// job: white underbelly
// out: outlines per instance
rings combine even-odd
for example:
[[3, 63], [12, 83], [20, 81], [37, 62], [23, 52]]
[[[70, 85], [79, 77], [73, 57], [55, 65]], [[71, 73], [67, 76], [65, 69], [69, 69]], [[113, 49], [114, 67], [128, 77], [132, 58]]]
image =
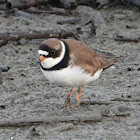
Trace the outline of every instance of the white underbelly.
[[92, 76], [89, 74], [85, 72], [81, 68], [77, 66], [78, 67], [69, 67], [71, 66], [68, 67], [60, 70], [50, 71], [46, 71], [42, 70], [42, 71], [44, 75], [50, 82], [58, 84], [64, 86], [81, 86], [86, 84], [99, 78], [100, 74], [102, 71], [103, 70], [99, 70], [93, 75], [95, 76]]

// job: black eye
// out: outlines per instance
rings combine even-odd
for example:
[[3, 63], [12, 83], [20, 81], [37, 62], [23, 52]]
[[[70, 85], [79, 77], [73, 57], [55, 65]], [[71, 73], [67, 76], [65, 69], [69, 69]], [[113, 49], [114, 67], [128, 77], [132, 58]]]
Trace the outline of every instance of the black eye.
[[53, 55], [55, 54], [55, 51], [51, 51], [50, 54]]
[[47, 57], [46, 55], [42, 55], [42, 56]]

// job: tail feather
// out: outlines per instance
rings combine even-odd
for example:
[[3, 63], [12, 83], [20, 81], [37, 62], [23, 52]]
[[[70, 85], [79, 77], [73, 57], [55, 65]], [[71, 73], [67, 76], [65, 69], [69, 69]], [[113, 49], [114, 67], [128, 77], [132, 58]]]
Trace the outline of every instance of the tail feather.
[[105, 56], [107, 57], [103, 57], [103, 61], [105, 62], [105, 66], [103, 67], [103, 71], [107, 69], [118, 62], [119, 61], [114, 58], [116, 57], [109, 56]]

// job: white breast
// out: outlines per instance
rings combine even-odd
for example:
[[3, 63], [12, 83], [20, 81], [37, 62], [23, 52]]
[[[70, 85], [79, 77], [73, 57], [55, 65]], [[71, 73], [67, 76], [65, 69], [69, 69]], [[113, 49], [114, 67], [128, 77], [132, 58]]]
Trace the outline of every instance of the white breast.
[[100, 74], [102, 71], [102, 69], [97, 71], [94, 75], [95, 76], [92, 76], [89, 74], [85, 72], [81, 68], [77, 66], [73, 67], [70, 66], [61, 70], [49, 71], [44, 71], [42, 68], [42, 71], [45, 76], [50, 82], [58, 84], [64, 86], [81, 86], [86, 84], [99, 78]]

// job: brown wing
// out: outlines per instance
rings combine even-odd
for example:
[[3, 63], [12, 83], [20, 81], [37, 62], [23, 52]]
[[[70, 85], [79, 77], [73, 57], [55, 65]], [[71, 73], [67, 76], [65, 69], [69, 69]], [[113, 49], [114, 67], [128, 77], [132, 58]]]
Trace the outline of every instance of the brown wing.
[[73, 65], [77, 65], [84, 69], [87, 72], [92, 74], [93, 76], [97, 70], [107, 67], [115, 63], [116, 63], [116, 61], [111, 59], [109, 56], [109, 58], [107, 57], [102, 57], [97, 54], [94, 50], [87, 45], [82, 42], [76, 40], [70, 39], [65, 39], [64, 41], [66, 42], [69, 48], [71, 61], [70, 63]]

